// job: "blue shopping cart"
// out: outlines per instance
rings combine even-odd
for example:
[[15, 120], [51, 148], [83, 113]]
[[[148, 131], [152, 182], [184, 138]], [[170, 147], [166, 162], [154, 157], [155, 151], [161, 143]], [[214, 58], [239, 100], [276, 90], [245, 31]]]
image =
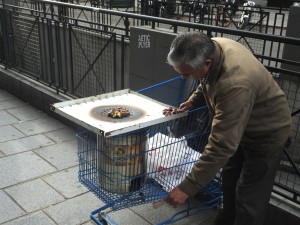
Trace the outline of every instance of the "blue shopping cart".
[[[116, 224], [105, 210], [109, 208], [114, 211], [146, 203], [158, 203], [167, 197], [172, 189], [179, 184], [184, 177], [190, 172], [192, 167], [198, 160], [206, 144], [210, 129], [210, 115], [206, 106], [201, 106], [190, 111], [187, 116], [151, 125], [112, 137], [107, 137], [89, 130], [84, 130], [77, 133], [79, 165], [79, 180], [83, 184], [100, 199], [106, 204], [90, 213], [90, 217], [97, 225], [110, 224]], [[168, 105], [176, 107], [188, 97], [197, 84], [183, 80], [179, 77], [172, 79], [138, 91], [141, 94]], [[208, 209], [218, 206], [222, 198], [221, 185], [221, 179], [217, 176], [199, 193], [207, 198], [194, 208], [188, 201], [185, 209], [175, 214], [167, 220], [161, 222], [158, 224], [169, 224]]]

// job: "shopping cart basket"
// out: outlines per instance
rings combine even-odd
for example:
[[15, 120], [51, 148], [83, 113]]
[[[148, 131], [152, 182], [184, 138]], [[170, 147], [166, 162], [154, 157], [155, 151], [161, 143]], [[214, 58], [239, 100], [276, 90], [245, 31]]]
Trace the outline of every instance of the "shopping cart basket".
[[[128, 132], [108, 137], [90, 130], [84, 130], [77, 133], [79, 165], [79, 180], [83, 184], [100, 199], [106, 204], [93, 211], [90, 216], [96, 224], [116, 224], [105, 210], [110, 209], [114, 211], [142, 204], [157, 202], [167, 197], [172, 189], [178, 185], [191, 170], [194, 163], [198, 161], [207, 140], [210, 130], [210, 116], [205, 105], [189, 112], [187, 116], [156, 123], [148, 126], [143, 126], [139, 129], [129, 130]], [[144, 95], [164, 104], [176, 107], [189, 96], [191, 90], [195, 87], [194, 83], [185, 81], [178, 77], [138, 91]], [[220, 188], [221, 180], [217, 177], [201, 190], [201, 195], [208, 197], [202, 204], [192, 208], [188, 202], [186, 209], [177, 213], [171, 218], [159, 224], [169, 224], [204, 210], [217, 206], [220, 202], [222, 195]]]

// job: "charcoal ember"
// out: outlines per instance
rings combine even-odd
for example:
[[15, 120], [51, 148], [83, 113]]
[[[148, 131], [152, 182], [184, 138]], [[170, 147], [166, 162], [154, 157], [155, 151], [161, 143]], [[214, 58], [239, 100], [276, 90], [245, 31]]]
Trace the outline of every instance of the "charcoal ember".
[[107, 115], [108, 117], [115, 118], [122, 118], [130, 116], [131, 114], [129, 110], [123, 107], [116, 107], [118, 108], [113, 108], [108, 110]]

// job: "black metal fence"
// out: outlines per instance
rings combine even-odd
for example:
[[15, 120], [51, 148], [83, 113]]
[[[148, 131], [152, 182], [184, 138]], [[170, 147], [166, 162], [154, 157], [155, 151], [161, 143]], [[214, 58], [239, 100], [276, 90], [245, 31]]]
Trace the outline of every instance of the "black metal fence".
[[292, 131], [280, 169], [277, 174], [275, 191], [281, 195], [298, 203], [300, 202], [300, 176], [299, 172], [300, 158], [300, 134], [299, 129], [300, 89], [300, 59], [291, 57], [289, 50], [299, 51], [300, 45], [300, 39], [275, 35], [273, 31], [269, 34], [237, 29], [233, 29], [191, 22], [147, 16], [138, 14], [72, 4], [42, 0], [36, 0], [28, 2], [23, 1], [16, 5], [10, 5], [3, 2], [0, 9], [0, 62], [7, 68], [16, 70], [27, 76], [39, 81], [55, 89], [58, 93], [63, 92], [72, 96], [83, 97], [114, 91], [125, 86], [126, 63], [128, 59], [125, 55], [126, 48], [130, 43], [130, 27], [135, 26], [148, 26], [153, 29], [164, 28], [175, 33], [193, 30], [198, 30], [215, 37], [220, 36], [231, 38], [245, 45], [266, 67], [272, 74], [288, 97], [290, 109], [294, 113]]
[[116, 33], [106, 32], [87, 26], [58, 21], [54, 19], [32, 14], [24, 13], [18, 10], [7, 10], [1, 9], [2, 21], [1, 23], [3, 43], [2, 48], [4, 50], [2, 55], [1, 60], [7, 67], [13, 68], [25, 74], [62, 92], [77, 96], [87, 96], [96, 93], [103, 93], [112, 91], [116, 89]]
[[[91, 6], [100, 8], [113, 9], [121, 11], [133, 12], [139, 14], [172, 19], [199, 23], [203, 24], [220, 26], [224, 27], [241, 29], [238, 25], [245, 11], [245, 6], [243, 6], [243, 1], [234, 1], [237, 3], [233, 6], [229, 7], [227, 2], [224, 0], [139, 0], [135, 1], [129, 0], [65, 0], [67, 1], [57, 0], [63, 2], [68, 2], [72, 4], [87, 6]], [[259, 5], [256, 5], [249, 10], [251, 17], [247, 26], [242, 27], [242, 29], [255, 31], [265, 33], [272, 33], [280, 35], [284, 35], [285, 30], [288, 18], [287, 19], [289, 8], [279, 7], [281, 8], [263, 7]], [[280, 2], [286, 2], [286, 6], [290, 1], [282, 1]], [[226, 21], [223, 20], [223, 16], [227, 17]], [[26, 0], [22, 3], [25, 4]]]

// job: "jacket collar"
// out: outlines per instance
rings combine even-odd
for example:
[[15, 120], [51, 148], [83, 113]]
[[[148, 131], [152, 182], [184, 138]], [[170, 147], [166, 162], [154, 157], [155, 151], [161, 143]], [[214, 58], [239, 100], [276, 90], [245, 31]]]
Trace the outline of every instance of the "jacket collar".
[[215, 41], [213, 41], [215, 45], [215, 52], [212, 65], [211, 66], [209, 71], [209, 75], [208, 84], [211, 84], [209, 85], [216, 83], [222, 73], [222, 66], [224, 59], [224, 57], [222, 49], [220, 45]]

